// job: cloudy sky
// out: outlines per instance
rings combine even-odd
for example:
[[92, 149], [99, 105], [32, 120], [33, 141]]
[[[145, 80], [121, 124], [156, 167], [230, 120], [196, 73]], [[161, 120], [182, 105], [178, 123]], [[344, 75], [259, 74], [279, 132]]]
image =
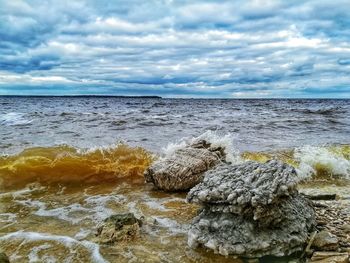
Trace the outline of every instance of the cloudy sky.
[[215, 97], [238, 98], [261, 97], [321, 97], [350, 98], [350, 0], [280, 1], [262, 0], [222, 1], [142, 0], [51, 1], [37, 0], [0, 0], [0, 94], [105, 94], [128, 95], [159, 95], [165, 97]]

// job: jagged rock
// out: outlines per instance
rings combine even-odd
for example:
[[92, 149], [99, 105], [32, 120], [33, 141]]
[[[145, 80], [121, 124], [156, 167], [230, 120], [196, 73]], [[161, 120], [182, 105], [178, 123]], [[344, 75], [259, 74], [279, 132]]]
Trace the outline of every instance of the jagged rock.
[[250, 161], [239, 165], [221, 165], [206, 173], [203, 182], [194, 187], [188, 194], [187, 198], [189, 202], [195, 202], [203, 205], [202, 211], [193, 221], [190, 228], [188, 242], [191, 247], [204, 246], [224, 255], [230, 254], [254, 258], [267, 255], [280, 256], [285, 256], [302, 250], [308, 238], [310, 232], [316, 223], [314, 210], [310, 201], [299, 194], [296, 189], [296, 172], [292, 167], [279, 161], [270, 161], [264, 164]]
[[128, 241], [139, 237], [140, 228], [142, 225], [142, 220], [138, 219], [131, 213], [126, 213], [124, 214], [119, 214], [113, 215], [104, 220], [104, 222], [98, 227], [96, 236], [97, 238], [97, 242], [101, 244], [113, 244], [117, 242]]
[[284, 213], [278, 223], [274, 225], [270, 224], [269, 226], [263, 221], [256, 221], [252, 218], [232, 213], [213, 212], [205, 208], [193, 221], [189, 233], [189, 246], [194, 247], [202, 245], [224, 255], [233, 254], [248, 257], [261, 257], [267, 255], [282, 256], [289, 255], [297, 251], [301, 251], [308, 237], [309, 231], [313, 225], [313, 221], [314, 213], [307, 200], [300, 196], [291, 199], [286, 199], [280, 203], [281, 209]]
[[334, 251], [335, 249], [336, 251], [339, 246], [339, 242], [338, 237], [327, 231], [324, 230], [316, 234], [312, 247], [319, 250]]
[[10, 263], [8, 256], [3, 252], [0, 252], [0, 263]]
[[349, 261], [349, 254], [346, 252], [342, 253], [336, 252], [314, 252], [312, 258], [307, 262], [318, 263], [348, 263]]
[[263, 164], [252, 161], [249, 161], [239, 165], [221, 165], [207, 172], [202, 183], [191, 189], [187, 196], [188, 202], [195, 202], [200, 204], [209, 206], [213, 212], [228, 212], [232, 213], [253, 215], [256, 220], [261, 217], [265, 217], [273, 211], [274, 214], [280, 214], [281, 212], [277, 204], [281, 197], [285, 197], [296, 193], [296, 173], [293, 167], [278, 161], [273, 160]]
[[173, 191], [188, 190], [203, 180], [203, 173], [223, 161], [225, 157], [224, 149], [220, 147], [214, 147], [209, 143], [203, 140], [202, 140], [177, 150], [169, 157], [160, 159], [151, 165], [146, 171], [144, 175], [147, 182], [153, 183], [158, 189], [169, 191]]

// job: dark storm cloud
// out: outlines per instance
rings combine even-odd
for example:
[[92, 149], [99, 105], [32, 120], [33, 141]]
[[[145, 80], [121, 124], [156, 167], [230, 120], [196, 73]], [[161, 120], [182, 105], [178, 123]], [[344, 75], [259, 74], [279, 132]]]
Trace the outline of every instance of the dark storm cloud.
[[20, 0], [12, 1], [0, 0], [0, 94], [140, 94], [171, 96], [220, 97], [328, 97], [349, 97], [350, 69], [350, 16], [347, 12], [350, 8], [350, 2], [341, 0], [327, 1], [174, 1], [137, 1], [133, 0], [105, 1], [24, 1]]

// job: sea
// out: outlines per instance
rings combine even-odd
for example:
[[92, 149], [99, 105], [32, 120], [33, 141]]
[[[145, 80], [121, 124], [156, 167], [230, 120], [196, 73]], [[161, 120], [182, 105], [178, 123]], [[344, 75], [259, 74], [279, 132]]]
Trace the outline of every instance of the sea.
[[[280, 159], [296, 167], [302, 188], [334, 192], [345, 198], [350, 197], [350, 100], [346, 99], [169, 99], [154, 97], [71, 96], [54, 97], [44, 96], [0, 96], [0, 249], [10, 256], [11, 262], [225, 262], [240, 263], [241, 259], [223, 256], [201, 249], [191, 249], [187, 244], [187, 231], [192, 218], [197, 214], [198, 206], [186, 203], [186, 193], [167, 193], [159, 191], [144, 182], [143, 173], [157, 158], [163, 158], [192, 141], [202, 139], [225, 148], [227, 162], [238, 163], [248, 160], [265, 161], [271, 159]], [[96, 240], [96, 229], [110, 214], [130, 212], [145, 220], [140, 238], [133, 241], [112, 246], [102, 245]], [[282, 258], [271, 262], [289, 262]]]

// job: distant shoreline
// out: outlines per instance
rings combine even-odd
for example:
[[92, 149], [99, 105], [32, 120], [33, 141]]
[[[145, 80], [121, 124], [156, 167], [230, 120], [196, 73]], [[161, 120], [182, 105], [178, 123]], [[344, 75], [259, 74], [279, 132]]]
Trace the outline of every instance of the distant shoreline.
[[0, 97], [30, 97], [47, 98], [51, 97], [60, 98], [74, 97], [75, 98], [87, 98], [85, 97], [94, 98], [137, 98], [148, 99], [146, 98], [155, 99], [162, 99], [162, 97], [158, 96], [133, 96], [115, 95], [0, 95]]
[[119, 98], [124, 99], [122, 98], [129, 99], [167, 99], [190, 100], [317, 100], [321, 101], [321, 100], [325, 101], [336, 100], [350, 100], [350, 98], [267, 98], [232, 98], [210, 97], [205, 98], [197, 97], [164, 97], [153, 95], [147, 96], [139, 95], [141, 96], [131, 95], [0, 95], [0, 98]]

